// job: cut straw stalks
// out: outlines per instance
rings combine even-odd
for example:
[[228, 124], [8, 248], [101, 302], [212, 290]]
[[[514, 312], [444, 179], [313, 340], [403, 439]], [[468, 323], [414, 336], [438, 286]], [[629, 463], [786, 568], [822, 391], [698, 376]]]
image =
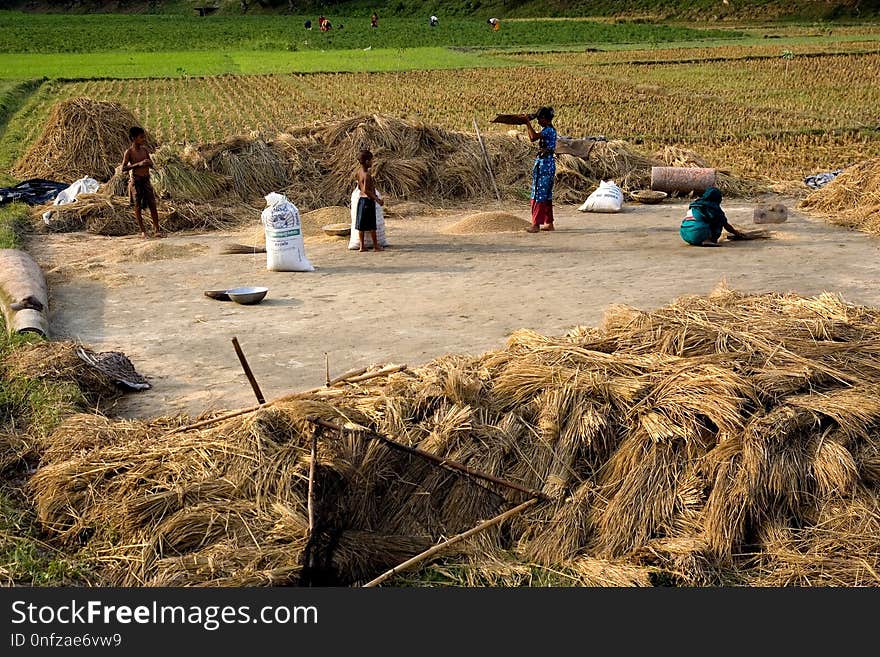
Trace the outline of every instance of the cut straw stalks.
[[[510, 508], [505, 492], [348, 431], [319, 437], [313, 475], [314, 533], [309, 541], [308, 518], [312, 417], [337, 426], [363, 427], [399, 443], [545, 494], [549, 500], [452, 546], [423, 570], [445, 582], [525, 583], [524, 567], [548, 581], [619, 585], [674, 584], [864, 585], [876, 583], [880, 494], [880, 312], [827, 294], [806, 298], [791, 294], [747, 295], [721, 287], [708, 296], [686, 296], [650, 312], [613, 306], [598, 327], [578, 327], [563, 337], [516, 331], [502, 348], [482, 355], [445, 355], [419, 368], [300, 393], [274, 402], [187, 424], [178, 417], [136, 423], [83, 415], [73, 417], [37, 445], [41, 466], [27, 484], [39, 521], [58, 547], [82, 545], [101, 558], [94, 564], [101, 583], [151, 585], [301, 584], [308, 551], [308, 581], [347, 585], [367, 581], [409, 558]], [[394, 581], [412, 583], [414, 575], [403, 573]]]

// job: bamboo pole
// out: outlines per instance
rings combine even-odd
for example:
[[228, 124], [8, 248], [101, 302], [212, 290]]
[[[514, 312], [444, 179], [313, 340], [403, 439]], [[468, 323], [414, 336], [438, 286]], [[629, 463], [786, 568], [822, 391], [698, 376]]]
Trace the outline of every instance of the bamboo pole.
[[[168, 433], [172, 434], [198, 429], [246, 414], [255, 412], [261, 409], [283, 402], [305, 397], [327, 389], [326, 385], [297, 393], [293, 393], [279, 397], [264, 403], [230, 412], [222, 415], [179, 427]], [[331, 381], [331, 386], [343, 383], [351, 383], [360, 382], [388, 374], [406, 370], [407, 364], [397, 366], [392, 366], [367, 374], [362, 374], [368, 368], [363, 368], [349, 372]]]
[[537, 498], [531, 498], [525, 502], [489, 520], [485, 521], [470, 529], [434, 546], [385, 572], [374, 579], [363, 585], [363, 587], [375, 587], [398, 573], [426, 560], [451, 546], [491, 527], [499, 524], [505, 520], [520, 513], [537, 502]]
[[[442, 467], [460, 472], [472, 477], [507, 487], [527, 494], [532, 497], [543, 500], [549, 499], [545, 494], [541, 493], [489, 474], [475, 470], [465, 465], [452, 460], [442, 458], [428, 452], [399, 443], [377, 433], [361, 428], [349, 428], [349, 430], [367, 439], [375, 439], [395, 449], [400, 450], [433, 462]], [[342, 432], [343, 427], [330, 423], [315, 417], [308, 417], [308, 421], [325, 428]]]
[[476, 118], [474, 118], [473, 123], [477, 136], [479, 145], [484, 158], [484, 162], [488, 172], [497, 200], [501, 202], [501, 197], [495, 179], [488, 154], [477, 123]]
[[253, 374], [246, 358], [236, 337], [234, 336], [232, 340], [233, 345], [243, 370], [249, 381], [259, 404], [264, 404], [266, 401], [260, 388]]
[[311, 440], [311, 451], [308, 486], [308, 502], [309, 540], [312, 539], [315, 529], [315, 516], [314, 487], [317, 458], [317, 446], [318, 436], [321, 431], [321, 427], [315, 427], [312, 433]]

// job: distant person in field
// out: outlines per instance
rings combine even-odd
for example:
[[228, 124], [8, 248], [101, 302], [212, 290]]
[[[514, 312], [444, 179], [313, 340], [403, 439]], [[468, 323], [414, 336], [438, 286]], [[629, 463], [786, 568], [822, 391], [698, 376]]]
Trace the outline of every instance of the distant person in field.
[[382, 251], [383, 247], [379, 245], [377, 235], [377, 226], [376, 205], [384, 206], [384, 202], [377, 194], [374, 181], [370, 171], [373, 160], [373, 154], [368, 150], [362, 150], [358, 156], [360, 166], [357, 172], [357, 179], [359, 190], [359, 197], [356, 212], [356, 228], [359, 232], [359, 252], [366, 252], [364, 235], [366, 231], [370, 233], [374, 251]]
[[721, 246], [717, 243], [724, 229], [736, 238], [742, 239], [743, 235], [730, 225], [725, 214], [720, 205], [722, 198], [722, 194], [720, 190], [714, 187], [706, 189], [701, 198], [694, 201], [689, 205], [688, 212], [680, 227], [680, 236], [686, 243], [696, 246]]
[[491, 27], [493, 31], [498, 31], [500, 28], [500, 23], [498, 19], [493, 17], [488, 19], [487, 22]]
[[[526, 231], [535, 234], [541, 230], [548, 231], [555, 230], [553, 213], [552, 196], [555, 174], [555, 151], [557, 140], [557, 132], [552, 123], [554, 116], [554, 110], [550, 107], [541, 107], [536, 114], [522, 115], [521, 118], [526, 126], [531, 141], [538, 141], [539, 149], [533, 166], [530, 199], [532, 224]], [[535, 118], [541, 128], [540, 132], [536, 132], [530, 122]]]
[[142, 237], [148, 238], [142, 216], [142, 210], [149, 208], [154, 229], [157, 237], [166, 237], [160, 228], [155, 194], [150, 181], [150, 168], [154, 167], [149, 150], [146, 145], [146, 134], [142, 127], [134, 126], [129, 131], [129, 137], [131, 144], [124, 154], [121, 170], [130, 174], [129, 185], [129, 196]]
[[370, 19], [370, 27], [373, 28], [378, 28], [378, 17], [377, 13], [373, 12]]

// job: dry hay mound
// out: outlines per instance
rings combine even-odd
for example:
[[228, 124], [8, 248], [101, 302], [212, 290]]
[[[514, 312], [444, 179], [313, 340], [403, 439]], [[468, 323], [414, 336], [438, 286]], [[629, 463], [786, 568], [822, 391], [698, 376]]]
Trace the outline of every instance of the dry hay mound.
[[183, 160], [180, 154], [168, 146], [162, 146], [152, 157], [155, 167], [151, 178], [156, 192], [160, 196], [166, 198], [191, 201], [209, 201], [225, 195], [233, 183], [228, 177], [214, 173], [204, 168], [193, 167]]
[[530, 222], [510, 213], [499, 211], [489, 211], [476, 213], [468, 216], [443, 229], [442, 233], [455, 235], [515, 232], [524, 230], [530, 226]]
[[94, 406], [102, 406], [121, 395], [122, 391], [110, 377], [88, 365], [76, 354], [77, 349], [83, 349], [88, 353], [93, 353], [81, 344], [69, 341], [42, 341], [19, 347], [7, 354], [2, 362], [4, 376], [10, 380], [24, 378], [74, 384], [78, 387], [87, 401]]
[[833, 223], [880, 235], [880, 158], [875, 158], [849, 167], [824, 186], [808, 195], [797, 207], [808, 211], [825, 216]]
[[[99, 101], [84, 97], [78, 97], [60, 102], [53, 107], [44, 131], [18, 161], [12, 171], [13, 175], [19, 178], [42, 178], [72, 182], [87, 175], [103, 182], [110, 179], [130, 144], [128, 134], [129, 128], [141, 124], [128, 109], [116, 102]], [[152, 149], [156, 144], [148, 140]]]
[[276, 148], [257, 133], [246, 136], [235, 136], [221, 142], [187, 146], [176, 157], [191, 168], [204, 174], [210, 174], [217, 183], [230, 188], [241, 200], [252, 200], [262, 198], [270, 192], [276, 192], [283, 189], [293, 181], [295, 171], [288, 163], [283, 149]]
[[526, 513], [473, 537], [444, 555], [455, 568], [429, 566], [416, 580], [496, 585], [528, 583], [526, 572], [555, 572], [564, 584], [644, 585], [656, 580], [684, 585], [880, 585], [880, 310], [851, 305], [835, 296], [747, 295], [722, 288], [707, 296], [684, 297], [652, 312], [612, 306], [599, 327], [581, 327], [559, 337], [518, 330], [500, 350], [479, 355], [443, 355], [425, 366], [310, 393], [199, 429], [169, 433], [181, 418], [129, 422], [84, 415], [71, 418], [41, 444], [41, 466], [28, 484], [38, 517], [57, 545], [99, 553], [101, 583], [117, 585], [262, 585], [363, 582], [444, 538], [463, 531], [528, 498], [519, 492], [467, 478], [349, 431], [324, 433], [319, 439], [315, 505], [317, 529], [309, 538], [307, 510], [311, 417], [368, 428], [394, 440], [542, 493], [546, 497]]
[[[73, 203], [55, 206], [51, 204], [36, 206], [32, 211], [33, 220], [38, 228], [52, 232], [68, 232], [84, 230], [90, 233], [113, 236], [134, 235], [140, 233], [129, 198], [97, 193], [93, 194], [81, 194]], [[165, 232], [219, 230], [231, 228], [250, 218], [248, 209], [240, 206], [217, 205], [208, 203], [174, 202], [159, 201], [157, 205], [160, 226]], [[142, 210], [142, 217], [147, 230], [152, 232], [152, 223], [148, 210]], [[47, 210], [53, 211], [48, 226], [44, 225], [41, 216]]]

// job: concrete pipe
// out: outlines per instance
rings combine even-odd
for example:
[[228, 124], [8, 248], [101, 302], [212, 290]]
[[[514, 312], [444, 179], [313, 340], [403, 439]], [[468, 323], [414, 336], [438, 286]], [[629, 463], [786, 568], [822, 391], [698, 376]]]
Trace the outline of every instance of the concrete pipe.
[[42, 271], [35, 261], [24, 251], [13, 249], [0, 249], [0, 305], [8, 331], [18, 333], [35, 332], [44, 337], [48, 337], [48, 287]]
[[715, 185], [716, 173], [715, 169], [709, 168], [685, 167], [651, 167], [651, 189], [671, 193], [683, 193], [702, 192]]

